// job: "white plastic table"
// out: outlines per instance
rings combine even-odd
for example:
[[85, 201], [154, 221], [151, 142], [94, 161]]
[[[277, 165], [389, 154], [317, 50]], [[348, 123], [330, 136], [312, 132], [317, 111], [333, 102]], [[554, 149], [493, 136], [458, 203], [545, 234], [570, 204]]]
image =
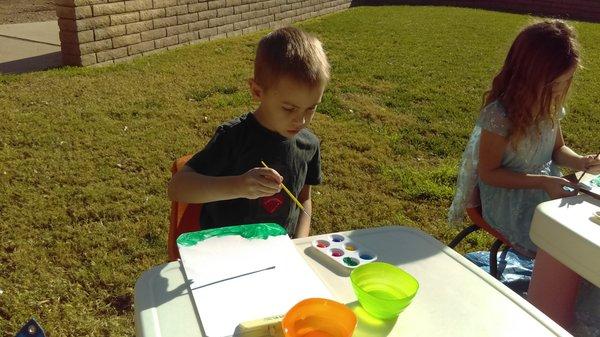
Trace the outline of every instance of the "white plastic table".
[[594, 216], [600, 209], [600, 201], [586, 194], [548, 201], [538, 205], [533, 217], [530, 232], [530, 236], [533, 242], [539, 247], [532, 279], [528, 293], [530, 301], [554, 320], [566, 328], [570, 327], [574, 320], [574, 309], [581, 276], [600, 288], [600, 230], [600, 219]]
[[[427, 336], [569, 336], [571, 335], [529, 303], [460, 255], [422, 231], [407, 227], [391, 226], [340, 233], [348, 236], [357, 243], [374, 251], [378, 256], [379, 260], [397, 265], [413, 275], [420, 282], [420, 288], [414, 300], [396, 320], [381, 321], [366, 314], [357, 302], [349, 277], [323, 263], [311, 246], [311, 241], [325, 235], [293, 240], [298, 250], [308, 264], [327, 286], [337, 301], [348, 304], [355, 312], [360, 320], [353, 336]], [[135, 324], [138, 337], [159, 337], [176, 336], [203, 337], [201, 319], [197, 315], [183, 269], [179, 262], [171, 262], [154, 268], [142, 274], [135, 285]]]

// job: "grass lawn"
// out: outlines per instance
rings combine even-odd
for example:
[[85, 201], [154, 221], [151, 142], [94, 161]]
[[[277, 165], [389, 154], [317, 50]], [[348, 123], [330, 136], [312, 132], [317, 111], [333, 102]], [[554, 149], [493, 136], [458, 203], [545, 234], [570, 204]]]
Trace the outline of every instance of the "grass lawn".
[[[0, 290], [0, 337], [11, 337], [30, 316], [38, 318], [50, 336], [134, 336], [133, 299], [135, 281], [144, 270], [165, 262], [169, 204], [165, 192], [173, 159], [198, 150], [208, 141], [218, 124], [255, 108], [245, 83], [251, 72], [255, 45], [263, 33], [197, 45], [107, 68], [75, 68], [0, 77]], [[361, 7], [298, 24], [323, 39], [333, 67], [333, 78], [311, 127], [321, 139], [325, 182], [314, 189], [313, 203], [319, 222], [313, 226], [312, 234], [394, 224], [418, 227], [446, 243], [458, 231], [446, 225], [446, 210], [451, 201], [459, 159], [475, 121], [482, 98], [518, 30], [531, 19], [526, 16], [458, 8], [397, 6], [393, 7]], [[600, 147], [597, 127], [600, 123], [600, 30], [598, 24], [572, 22], [579, 32], [585, 68], [577, 73], [563, 129], [568, 144], [582, 153], [596, 153]], [[475, 236], [460, 248], [466, 250], [486, 247], [491, 242], [483, 236]]]

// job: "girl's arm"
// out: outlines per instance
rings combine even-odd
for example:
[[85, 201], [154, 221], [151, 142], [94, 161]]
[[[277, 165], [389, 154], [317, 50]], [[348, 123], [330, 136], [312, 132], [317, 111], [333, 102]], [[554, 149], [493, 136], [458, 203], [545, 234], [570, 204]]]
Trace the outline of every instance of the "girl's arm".
[[[298, 223], [294, 234], [294, 238], [301, 238], [309, 236], [311, 219], [305, 213], [301, 211], [298, 219]], [[299, 202], [302, 204], [305, 210], [308, 214], [312, 215], [311, 186], [306, 184], [302, 189], [298, 197]]]
[[592, 174], [600, 174], [600, 158], [598, 158], [594, 155], [581, 156], [565, 145], [561, 129], [559, 123], [553, 154], [553, 160], [557, 165], [571, 168], [580, 171], [586, 171]]
[[484, 129], [481, 135], [479, 151], [479, 156], [478, 173], [482, 181], [490, 185], [503, 188], [516, 189], [543, 189], [553, 198], [568, 196], [576, 194], [576, 192], [567, 192], [561, 187], [566, 186], [573, 187], [573, 184], [564, 178], [550, 176], [520, 173], [509, 170], [503, 167], [501, 163], [503, 155], [509, 143], [508, 139], [502, 136], [488, 131]]
[[586, 169], [584, 157], [580, 156], [567, 146], [565, 144], [560, 125], [558, 122], [558, 128], [554, 147], [553, 151], [552, 158], [555, 164], [559, 166], [572, 168], [578, 171], [582, 171]]
[[171, 179], [168, 186], [168, 195], [171, 200], [188, 203], [202, 203], [239, 198], [255, 199], [260, 197], [272, 195], [280, 191], [280, 185], [283, 179], [276, 171], [269, 168], [254, 168], [243, 174], [238, 176], [230, 176], [216, 177], [200, 174], [188, 166], [184, 166], [181, 170], [176, 173]]

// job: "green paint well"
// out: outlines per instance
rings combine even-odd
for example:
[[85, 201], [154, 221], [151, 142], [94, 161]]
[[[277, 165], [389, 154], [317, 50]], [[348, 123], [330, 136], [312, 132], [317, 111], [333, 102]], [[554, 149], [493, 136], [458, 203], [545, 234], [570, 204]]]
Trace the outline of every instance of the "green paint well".
[[354, 266], [358, 265], [358, 262], [357, 262], [351, 258], [349, 257], [345, 257], [343, 260], [343, 262], [347, 264], [349, 266]]
[[260, 223], [256, 224], [251, 224], [225, 227], [203, 230], [195, 232], [185, 233], [179, 236], [177, 240], [177, 243], [182, 246], [192, 246], [200, 242], [213, 237], [219, 237], [237, 235], [241, 236], [247, 239], [266, 239], [269, 237], [283, 235], [287, 234], [286, 230], [278, 224], [272, 223]]

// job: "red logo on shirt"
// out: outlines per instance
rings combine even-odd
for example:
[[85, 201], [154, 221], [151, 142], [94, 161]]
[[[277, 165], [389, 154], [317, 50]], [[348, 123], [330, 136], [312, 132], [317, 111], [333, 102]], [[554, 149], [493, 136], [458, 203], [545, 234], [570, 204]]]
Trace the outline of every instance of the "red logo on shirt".
[[279, 193], [272, 196], [264, 197], [260, 198], [260, 202], [262, 207], [264, 208], [267, 213], [271, 214], [273, 213], [282, 206], [285, 200], [285, 197], [280, 193]]

